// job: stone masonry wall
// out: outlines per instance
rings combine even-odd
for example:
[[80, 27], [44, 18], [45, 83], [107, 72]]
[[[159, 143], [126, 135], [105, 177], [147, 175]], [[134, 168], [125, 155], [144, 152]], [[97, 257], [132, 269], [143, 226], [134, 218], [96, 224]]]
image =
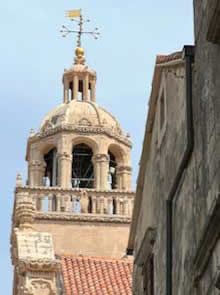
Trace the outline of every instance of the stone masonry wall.
[[[212, 13], [213, 5], [206, 5], [208, 1], [194, 0], [195, 16], [195, 61], [193, 69], [193, 102], [194, 150], [187, 168], [184, 173], [173, 203], [173, 294], [178, 295], [187, 294], [198, 295], [219, 294], [218, 290], [214, 287], [220, 259], [220, 251], [219, 240], [212, 250], [203, 274], [197, 280], [195, 285], [194, 276], [194, 262], [200, 246], [206, 224], [211, 215], [210, 210], [219, 190], [220, 182], [219, 170], [220, 162], [220, 66], [220, 46], [207, 41], [207, 34], [209, 17]], [[150, 157], [146, 171], [143, 198], [136, 236], [135, 252], [137, 253], [147, 227], [155, 227], [157, 231], [157, 236], [153, 251], [155, 259], [154, 278], [155, 295], [165, 294], [166, 282], [166, 206], [165, 202], [186, 144], [185, 136], [184, 87], [181, 79], [176, 83], [169, 83], [169, 73], [166, 78], [168, 91], [167, 104], [167, 127], [163, 142], [160, 148], [157, 147], [156, 134], [158, 130], [156, 123], [158, 114], [157, 111], [153, 129]], [[135, 275], [137, 279], [134, 285], [135, 294], [142, 295], [141, 271], [136, 268]], [[179, 96], [177, 87], [180, 87]]]

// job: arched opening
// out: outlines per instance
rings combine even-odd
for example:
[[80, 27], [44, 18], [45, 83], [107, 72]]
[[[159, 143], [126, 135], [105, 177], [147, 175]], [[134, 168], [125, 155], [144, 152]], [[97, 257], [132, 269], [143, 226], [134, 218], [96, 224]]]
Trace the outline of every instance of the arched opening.
[[57, 211], [57, 199], [55, 195], [53, 195], [52, 200], [52, 211]]
[[110, 151], [108, 151], [109, 159], [109, 166], [108, 181], [110, 189], [116, 189], [117, 187], [116, 169], [117, 165], [116, 158], [112, 152]]
[[57, 154], [57, 150], [56, 148], [52, 148], [49, 152], [44, 155], [44, 160], [46, 164], [45, 175], [45, 185], [48, 186], [55, 186], [57, 185], [58, 167]]
[[114, 198], [112, 204], [113, 205], [112, 212], [112, 214], [116, 214], [116, 201]]
[[82, 143], [75, 146], [74, 146], [72, 154], [73, 158], [72, 163], [72, 187], [85, 188], [93, 188], [94, 182], [94, 172], [93, 165], [92, 161], [93, 153], [92, 149], [88, 146], [86, 144]]
[[88, 213], [92, 213], [92, 198], [91, 195], [88, 199], [89, 203], [88, 201]]

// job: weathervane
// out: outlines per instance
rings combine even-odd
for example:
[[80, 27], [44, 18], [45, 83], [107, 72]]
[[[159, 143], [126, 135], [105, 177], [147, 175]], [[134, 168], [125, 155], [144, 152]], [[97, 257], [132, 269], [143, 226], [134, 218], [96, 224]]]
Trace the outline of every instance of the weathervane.
[[[79, 10], [72, 10], [66, 11], [66, 17], [70, 18], [71, 21], [76, 21], [79, 27], [79, 29], [77, 30], [72, 30], [67, 27], [68, 26], [62, 25], [62, 30], [59, 31], [61, 32], [63, 37], [65, 37], [70, 33], [76, 33], [77, 35], [77, 47], [80, 48], [81, 46], [81, 40], [82, 34], [86, 34], [90, 35], [94, 37], [94, 39], [98, 39], [98, 36], [101, 34], [98, 32], [98, 28], [96, 28], [92, 31], [84, 31], [83, 29], [83, 25], [88, 22], [90, 22], [90, 19], [84, 20], [82, 15], [81, 13], [81, 9]], [[79, 18], [79, 20], [77, 20], [74, 18]]]

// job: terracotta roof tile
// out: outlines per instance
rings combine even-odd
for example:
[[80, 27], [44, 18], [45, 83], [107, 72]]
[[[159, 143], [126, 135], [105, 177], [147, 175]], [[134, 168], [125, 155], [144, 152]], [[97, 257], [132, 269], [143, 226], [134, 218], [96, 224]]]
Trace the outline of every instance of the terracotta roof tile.
[[98, 257], [76, 256], [65, 255], [61, 256], [62, 270], [64, 282], [64, 286], [66, 291], [66, 295], [132, 295], [132, 274], [133, 262], [128, 259], [113, 259]]
[[160, 64], [168, 62], [179, 59], [181, 59], [182, 55], [182, 51], [178, 51], [178, 52], [173, 53], [169, 55], [158, 55], [156, 59], [156, 64]]

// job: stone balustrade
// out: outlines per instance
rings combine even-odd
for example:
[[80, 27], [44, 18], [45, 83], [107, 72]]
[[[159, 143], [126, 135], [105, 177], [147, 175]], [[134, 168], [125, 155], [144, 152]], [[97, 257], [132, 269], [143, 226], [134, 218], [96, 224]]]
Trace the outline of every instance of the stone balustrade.
[[29, 195], [32, 199], [37, 212], [60, 212], [58, 213], [66, 212], [74, 214], [87, 214], [116, 215], [128, 217], [131, 217], [132, 213], [135, 193], [131, 191], [126, 191], [128, 192], [118, 190], [110, 191], [104, 191], [92, 189], [83, 189], [77, 188], [63, 189], [59, 187], [40, 187], [20, 186], [16, 188], [16, 195], [24, 193]]

